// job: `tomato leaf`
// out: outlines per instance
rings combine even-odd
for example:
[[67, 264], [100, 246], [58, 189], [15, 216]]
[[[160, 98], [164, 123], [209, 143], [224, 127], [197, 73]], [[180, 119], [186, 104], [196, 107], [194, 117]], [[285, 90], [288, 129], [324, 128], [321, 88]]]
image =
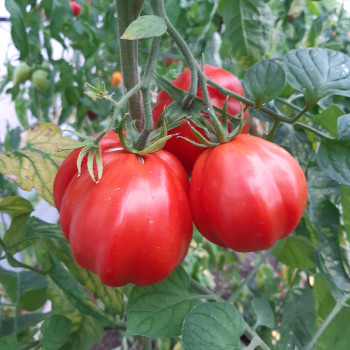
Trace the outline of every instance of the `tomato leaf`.
[[272, 329], [275, 327], [275, 318], [274, 313], [269, 302], [266, 298], [262, 297], [264, 298], [254, 298], [251, 303], [251, 305], [253, 309], [257, 319], [256, 322], [256, 326], [265, 326]]
[[10, 14], [11, 28], [11, 36], [14, 44], [21, 54], [22, 58], [26, 57], [29, 51], [29, 44], [28, 35], [26, 29], [24, 15], [20, 7], [15, 0], [5, 0], [5, 5], [7, 10]]
[[338, 140], [350, 144], [350, 114], [346, 114], [338, 118], [337, 121]]
[[70, 138], [62, 138], [60, 128], [54, 124], [44, 123], [40, 123], [26, 132], [22, 135], [26, 142], [26, 146], [10, 155], [0, 155], [0, 173], [5, 175], [18, 184], [23, 190], [30, 191], [33, 187], [37, 190], [40, 196], [54, 206], [52, 195], [53, 182], [59, 166], [70, 152], [57, 152], [57, 149], [77, 143]]
[[315, 250], [312, 243], [305, 237], [301, 236], [295, 236], [291, 237], [287, 237], [279, 241], [273, 250], [272, 255], [281, 262], [291, 267], [296, 268], [304, 269], [309, 268], [313, 268], [315, 265]]
[[320, 114], [314, 115], [311, 119], [321, 125], [329, 131], [333, 137], [337, 137], [338, 134], [337, 129], [337, 119], [345, 113], [336, 105], [332, 105], [329, 107]]
[[162, 36], [167, 30], [167, 26], [163, 18], [153, 15], [147, 15], [139, 17], [128, 26], [124, 33], [121, 37], [121, 39], [132, 40], [136, 40], [145, 38], [156, 37]]
[[321, 168], [328, 176], [342, 184], [350, 185], [350, 170], [349, 166], [350, 162], [350, 145], [346, 145], [338, 142], [330, 141], [322, 141], [317, 153], [317, 159], [318, 163]]
[[263, 0], [257, 0], [253, 2], [248, 0], [220, 0], [218, 10], [225, 24], [225, 30], [223, 34], [230, 43], [230, 51], [246, 69], [263, 57], [269, 48], [270, 32], [273, 20], [271, 11], [269, 5]]
[[199, 299], [194, 298], [194, 296], [190, 291], [190, 282], [187, 274], [180, 266], [165, 280], [152, 286], [142, 287], [135, 286], [132, 290], [128, 301], [127, 314], [127, 333], [131, 335], [142, 335], [150, 337], [165, 337], [178, 336], [181, 332], [182, 323], [186, 315], [191, 308], [200, 303]]
[[[71, 325], [72, 323], [70, 319], [64, 316], [53, 314], [49, 319], [45, 320], [41, 327], [41, 331], [43, 336], [42, 339], [42, 343], [43, 349], [48, 350], [55, 350], [61, 348], [67, 341], [70, 334]], [[59, 330], [59, 332], [56, 331]]]
[[275, 136], [275, 142], [280, 145], [288, 148], [293, 157], [297, 159], [303, 169], [307, 168], [310, 157], [312, 150], [312, 146], [308, 138], [305, 133], [297, 130], [290, 124], [283, 123], [279, 125], [276, 131]]
[[279, 343], [279, 349], [296, 348], [302, 348], [306, 345], [313, 335], [316, 318], [315, 307], [312, 290], [311, 288], [291, 288], [288, 292], [284, 302], [282, 314], [280, 333], [281, 333], [281, 339]]
[[61, 289], [51, 281], [49, 289], [49, 297], [52, 303], [52, 310], [53, 314], [64, 316], [71, 321], [70, 335], [68, 341], [59, 349], [66, 350], [74, 349], [79, 350], [91, 349], [92, 345], [101, 343], [103, 332], [103, 322], [96, 318], [79, 312], [72, 304]]
[[286, 81], [285, 73], [282, 67], [276, 61], [269, 59], [258, 62], [255, 64], [246, 71], [244, 76], [243, 85], [246, 94], [252, 98], [257, 109], [281, 94], [285, 87]]
[[49, 317], [51, 313], [50, 312], [46, 313], [34, 313], [21, 315], [16, 317], [12, 317], [4, 318], [1, 323], [0, 328], [0, 338], [12, 334], [16, 328], [16, 332], [20, 333], [24, 331]]
[[114, 288], [104, 285], [96, 274], [80, 267], [75, 261], [72, 255], [70, 247], [68, 242], [64, 236], [59, 225], [52, 225], [35, 218], [31, 218], [27, 226], [26, 238], [33, 237], [38, 237], [44, 241], [50, 252], [54, 254], [58, 259], [64, 263], [77, 281], [88, 289], [98, 298], [104, 303], [107, 308], [116, 312], [121, 316], [124, 314], [123, 296], [120, 288]]
[[19, 346], [19, 345], [15, 336], [11, 335], [9, 335], [0, 338], [0, 348], [5, 350], [18, 350]]
[[10, 271], [0, 267], [0, 280], [9, 297], [14, 303], [18, 303], [19, 307], [24, 310], [32, 311], [37, 309], [45, 303], [47, 299], [47, 295], [46, 295], [48, 283], [46, 278], [39, 274], [31, 271], [19, 271], [21, 272]]
[[30, 214], [34, 209], [31, 203], [27, 200], [21, 197], [17, 196], [8, 196], [10, 197], [0, 198], [0, 210], [1, 212], [5, 212], [14, 216], [25, 214]]
[[186, 349], [197, 350], [235, 349], [241, 347], [240, 338], [244, 334], [245, 326], [243, 318], [237, 309], [233, 305], [228, 302], [215, 302], [211, 303], [205, 303], [197, 306], [188, 313], [183, 323], [182, 336], [182, 341]]
[[342, 185], [341, 186], [341, 201], [343, 209], [343, 212], [344, 224], [347, 236], [348, 241], [350, 241], [350, 186]]
[[308, 106], [312, 106], [325, 96], [337, 95], [346, 96], [350, 96], [350, 58], [342, 53], [327, 49], [317, 48], [298, 49], [290, 51], [284, 58], [284, 66], [289, 84], [297, 90], [303, 93], [305, 97]]
[[342, 252], [345, 247], [343, 240], [343, 233], [340, 229], [340, 217], [338, 209], [327, 199], [324, 199], [316, 203], [314, 201], [309, 209], [310, 220], [316, 229], [319, 236], [318, 238], [317, 261], [318, 266], [325, 277], [340, 290], [346, 291], [350, 291], [350, 277], [348, 273], [348, 267], [349, 263], [346, 259], [346, 255]]

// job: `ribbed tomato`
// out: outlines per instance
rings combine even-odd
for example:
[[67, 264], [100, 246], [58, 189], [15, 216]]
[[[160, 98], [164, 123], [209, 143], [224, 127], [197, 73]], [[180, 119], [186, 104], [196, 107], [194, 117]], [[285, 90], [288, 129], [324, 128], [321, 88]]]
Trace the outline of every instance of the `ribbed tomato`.
[[[194, 164], [199, 155], [203, 152], [205, 148], [201, 148], [194, 145], [181, 138], [174, 137], [168, 140], [164, 149], [175, 155], [185, 167], [186, 171], [190, 174]], [[205, 65], [205, 75], [223, 87], [244, 97], [244, 91], [238, 78], [226, 70], [210, 65]], [[159, 94], [153, 110], [153, 119], [156, 124], [165, 108], [173, 102], [170, 96], [162, 89]], [[208, 85], [208, 90], [210, 97], [211, 103], [218, 108], [223, 108], [227, 96], [222, 95], [218, 90]], [[191, 75], [189, 70], [185, 70], [181, 75], [171, 83], [176, 87], [186, 91], [190, 88]], [[171, 131], [171, 133], [178, 133], [182, 136], [194, 141], [198, 141], [191, 130], [187, 123], [184, 123]], [[238, 114], [241, 109], [239, 101], [229, 98], [227, 106], [227, 112], [232, 115]], [[249, 122], [243, 128], [242, 133], [248, 133], [249, 129]], [[202, 89], [198, 89], [197, 96], [203, 99]], [[249, 115], [247, 110], [244, 115], [246, 119]]]
[[188, 195], [188, 181], [186, 173], [180, 162], [172, 155], [163, 151], [141, 157], [125, 151], [121, 148], [117, 134], [110, 132], [100, 141], [104, 169], [102, 178], [97, 184], [91, 180], [85, 158], [83, 162], [81, 174], [78, 178], [76, 161], [80, 150], [75, 150], [68, 156], [59, 169], [54, 184], [54, 201], [61, 215], [61, 225], [63, 232], [70, 243], [74, 258], [81, 266], [98, 274], [104, 284], [111, 286], [120, 286], [130, 283], [138, 285], [150, 285], [165, 279], [183, 260], [187, 252], [192, 236], [192, 220]]
[[295, 229], [305, 209], [307, 201], [307, 184], [303, 171], [297, 162], [286, 150], [275, 144], [254, 136], [241, 134], [229, 142], [207, 150], [201, 154], [195, 164], [192, 175], [190, 187], [190, 197], [193, 219], [198, 230], [209, 240], [218, 245], [242, 252], [255, 251], [269, 248], [278, 240], [287, 236]]

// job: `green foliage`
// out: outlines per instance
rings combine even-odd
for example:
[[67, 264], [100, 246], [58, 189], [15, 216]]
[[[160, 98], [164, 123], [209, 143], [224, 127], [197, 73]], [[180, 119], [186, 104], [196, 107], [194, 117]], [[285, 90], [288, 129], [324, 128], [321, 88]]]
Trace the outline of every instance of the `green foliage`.
[[[0, 92], [8, 94], [13, 100], [19, 127], [6, 126], [6, 137], [1, 141], [0, 168], [0, 295], [0, 349], [65, 349], [87, 350], [101, 342], [106, 329], [118, 330], [116, 349], [133, 349], [153, 338], [151, 348], [164, 350], [231, 349], [259, 347], [265, 349], [343, 350], [349, 347], [350, 335], [343, 328], [349, 323], [350, 261], [349, 247], [350, 237], [350, 77], [349, 14], [338, 1], [262, 0], [166, 0], [164, 6], [169, 19], [184, 40], [185, 46], [178, 46], [161, 16], [155, 16], [151, 8], [157, 1], [132, 0], [134, 16], [127, 30], [119, 34], [118, 23], [123, 13], [117, 13], [115, 1], [78, 1], [83, 10], [75, 18], [68, 0], [39, 1], [5, 0], [6, 9], [10, 13], [11, 37], [19, 55], [6, 59], [6, 70], [0, 80]], [[188, 63], [183, 54], [191, 54], [196, 61], [223, 67], [242, 79], [246, 97], [233, 96], [249, 107], [252, 125], [258, 125], [258, 134], [286, 148], [298, 161], [307, 176], [309, 196], [307, 209], [295, 233], [277, 243], [270, 255], [237, 253], [210, 243], [196, 231], [183, 267], [178, 267], [169, 278], [152, 286], [115, 288], [105, 286], [97, 275], [80, 267], [74, 260], [69, 243], [58, 226], [35, 218], [38, 201], [43, 199], [53, 206], [52, 189], [57, 169], [69, 153], [58, 149], [77, 145], [76, 141], [62, 135], [62, 130], [71, 129], [75, 135], [94, 135], [109, 127], [118, 127], [127, 111], [125, 102], [109, 104], [108, 99], [119, 102], [124, 94], [124, 82], [115, 89], [110, 83], [114, 70], [121, 71], [120, 36], [139, 48], [137, 63], [142, 76], [153, 65], [157, 72], [142, 90], [150, 88], [154, 96], [162, 88], [176, 101], [165, 110], [159, 126], [173, 128], [183, 122], [185, 117], [195, 119], [208, 114], [207, 105], [196, 97], [189, 108], [182, 107], [187, 94], [168, 83], [180, 74]], [[146, 65], [154, 37], [161, 38], [159, 51], [150, 66]], [[105, 96], [97, 92], [86, 94], [86, 84], [94, 84], [97, 78], [102, 84]], [[136, 133], [138, 122], [126, 120], [128, 133]], [[163, 132], [158, 129], [151, 132], [150, 139], [156, 139]], [[19, 188], [31, 192], [25, 199]]]

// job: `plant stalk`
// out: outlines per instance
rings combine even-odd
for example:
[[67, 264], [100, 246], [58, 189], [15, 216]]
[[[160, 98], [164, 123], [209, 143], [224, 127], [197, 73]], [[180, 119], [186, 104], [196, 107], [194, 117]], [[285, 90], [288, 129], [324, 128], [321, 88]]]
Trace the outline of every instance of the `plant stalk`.
[[316, 343], [318, 339], [327, 327], [342, 308], [343, 307], [345, 302], [350, 299], [350, 294], [346, 294], [339, 300], [338, 300], [335, 306], [328, 316], [314, 335], [313, 337], [304, 349], [305, 350], [311, 350]]
[[[119, 39], [120, 51], [121, 68], [125, 90], [126, 94], [134, 87], [139, 84], [140, 80], [138, 69], [138, 40], [127, 40]], [[118, 17], [118, 24], [119, 38], [123, 34], [128, 26], [138, 17], [144, 1], [142, 0], [116, 0]], [[141, 92], [139, 91], [129, 98], [128, 104], [128, 108], [131, 118], [137, 121], [137, 125], [140, 131], [142, 130], [142, 115]]]

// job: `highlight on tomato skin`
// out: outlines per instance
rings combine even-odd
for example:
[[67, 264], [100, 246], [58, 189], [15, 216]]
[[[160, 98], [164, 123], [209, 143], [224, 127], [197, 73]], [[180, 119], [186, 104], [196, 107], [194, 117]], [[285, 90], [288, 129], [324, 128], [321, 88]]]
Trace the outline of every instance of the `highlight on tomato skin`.
[[164, 150], [143, 156], [144, 161], [140, 162], [139, 157], [122, 149], [117, 134], [111, 131], [102, 138], [100, 145], [104, 169], [102, 179], [96, 184], [89, 175], [85, 157], [82, 166], [81, 174], [78, 178], [76, 160], [80, 150], [74, 150], [61, 165], [55, 179], [53, 191], [55, 204], [61, 215], [61, 229], [70, 243], [73, 255], [79, 265], [98, 274], [104, 284], [115, 287], [131, 283], [142, 286], [154, 284], [166, 278], [185, 258], [192, 238], [193, 224], [188, 195], [189, 181], [182, 165], [174, 156]]
[[210, 241], [220, 246], [227, 247], [240, 252], [256, 251], [270, 248], [279, 240], [291, 234], [299, 223], [307, 204], [307, 182], [303, 171], [296, 160], [283, 148], [273, 143], [251, 135], [240, 134], [231, 141], [208, 150], [201, 154], [195, 164], [192, 174], [190, 189], [190, 201], [194, 222], [200, 233]]
[[[173, 154], [180, 160], [190, 176], [193, 167], [196, 160], [205, 148], [198, 147], [179, 137], [174, 137], [167, 141], [164, 149]], [[239, 79], [229, 72], [221, 68], [209, 65], [205, 65], [205, 75], [223, 87], [244, 97], [244, 91]], [[173, 101], [169, 95], [164, 90], [160, 90], [157, 100], [153, 110], [153, 116], [155, 125], [164, 111]], [[174, 86], [186, 91], [189, 89], [191, 80], [191, 72], [187, 69], [171, 82]], [[208, 85], [208, 90], [210, 97], [211, 103], [218, 108], [223, 108], [226, 97], [213, 87]], [[171, 133], [176, 134], [194, 141], [199, 142], [186, 122], [171, 130]], [[229, 98], [227, 105], [227, 112], [232, 115], [238, 114], [241, 110], [241, 105], [239, 101]], [[249, 129], [249, 121], [243, 128], [242, 133], [248, 133]], [[203, 92], [198, 88], [197, 96], [203, 99]], [[203, 131], [191, 123], [192, 126], [205, 135]], [[244, 114], [245, 119], [250, 115], [247, 110]]]

